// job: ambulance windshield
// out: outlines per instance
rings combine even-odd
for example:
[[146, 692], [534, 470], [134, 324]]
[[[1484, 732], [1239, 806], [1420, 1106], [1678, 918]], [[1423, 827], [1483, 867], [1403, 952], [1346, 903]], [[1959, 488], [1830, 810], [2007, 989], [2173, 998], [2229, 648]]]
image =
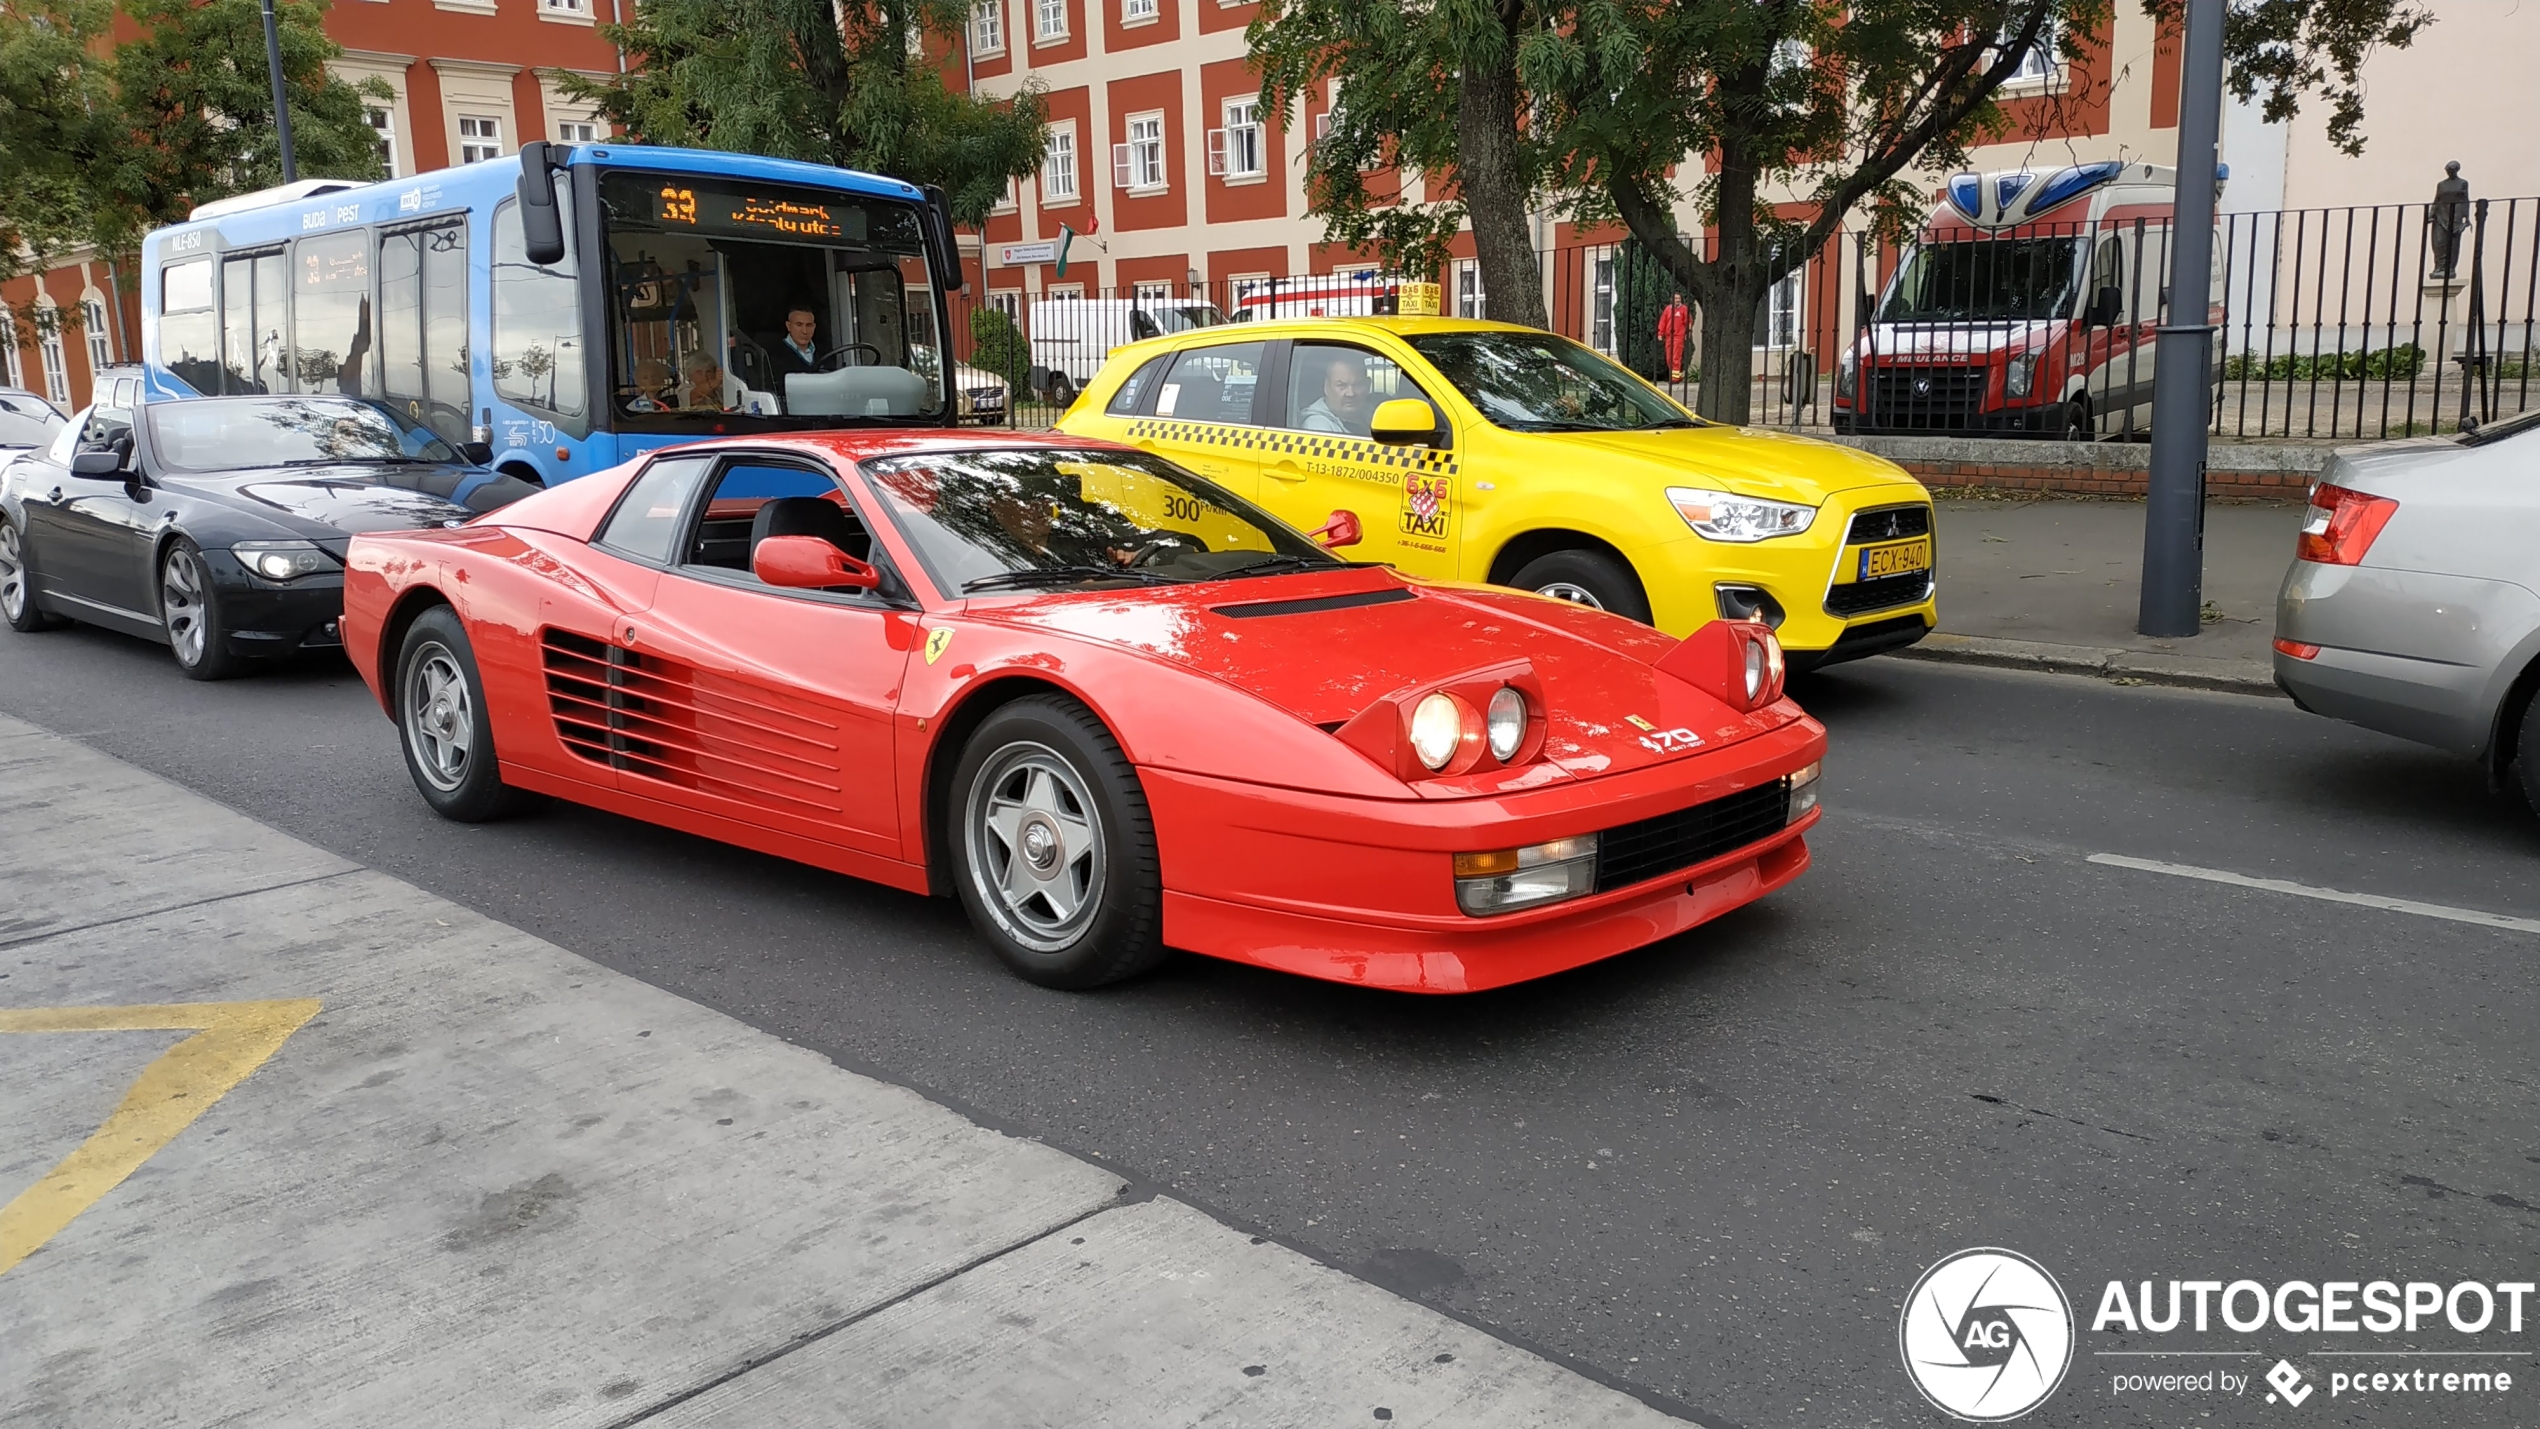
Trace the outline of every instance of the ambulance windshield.
[[1878, 320], [1887, 323], [2018, 321], [2071, 316], [2087, 241], [2071, 236], [1967, 240], [1917, 244], [1893, 280], [1877, 313]]

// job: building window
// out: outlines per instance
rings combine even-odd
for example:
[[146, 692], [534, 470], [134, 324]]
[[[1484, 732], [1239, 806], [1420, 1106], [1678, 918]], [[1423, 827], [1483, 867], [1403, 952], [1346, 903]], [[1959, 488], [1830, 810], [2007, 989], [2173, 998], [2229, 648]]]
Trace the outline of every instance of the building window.
[[[2021, 55], [2019, 64], [2007, 81], [2005, 85], [2038, 84], [2048, 83], [2059, 77], [2060, 69], [2057, 58], [2058, 36], [2052, 17], [2041, 28], [2036, 43]], [[2006, 30], [1999, 38], [1999, 47], [2007, 49], [2016, 38], [2015, 31]]]
[[579, 16], [588, 14], [588, 0], [540, 0], [543, 11]]
[[465, 164], [499, 157], [502, 153], [501, 122], [498, 117], [460, 116], [458, 122], [460, 141], [460, 163]]
[[1803, 271], [1795, 270], [1769, 287], [1759, 306], [1756, 329], [1762, 338], [1760, 346], [1777, 350], [1796, 348], [1803, 291]]
[[596, 122], [582, 121], [560, 121], [557, 126], [557, 141], [569, 144], [585, 144], [597, 142], [598, 137]]
[[83, 325], [92, 376], [113, 362], [106, 305], [96, 295], [90, 294], [82, 298]]
[[1035, 36], [1036, 43], [1054, 43], [1066, 39], [1069, 33], [1067, 9], [1067, 0], [1033, 0]]
[[1266, 173], [1265, 145], [1257, 95], [1225, 101], [1222, 110], [1224, 127], [1210, 134], [1210, 173], [1231, 179], [1263, 177]]
[[1115, 185], [1131, 192], [1159, 190], [1167, 187], [1164, 157], [1164, 119], [1161, 111], [1129, 116], [1127, 120], [1127, 142], [1114, 146]]
[[[39, 340], [39, 353], [46, 397], [57, 407], [68, 410], [70, 403], [65, 350], [58, 324], [42, 333]], [[45, 314], [39, 309], [40, 318]]]
[[1157, 19], [1160, 13], [1158, 0], [1121, 0], [1121, 13], [1124, 24], [1133, 24]]
[[386, 106], [371, 106], [366, 108], [366, 118], [376, 137], [383, 173], [390, 178], [399, 177], [394, 112]]
[[1020, 290], [992, 290], [989, 296], [990, 306], [1019, 325], [1021, 318], [1022, 295]]
[[1460, 260], [1456, 263], [1454, 293], [1455, 317], [1479, 319], [1484, 318], [1485, 296], [1482, 278], [1477, 262], [1470, 260]]
[[0, 305], [0, 383], [12, 388], [25, 389], [25, 380], [19, 333], [14, 312], [5, 305]]
[[1618, 250], [1612, 247], [1601, 247], [1590, 251], [1588, 276], [1590, 296], [1587, 340], [1590, 346], [1610, 356], [1619, 355], [1616, 343], [1615, 318]]
[[1003, 0], [979, 0], [973, 7], [971, 23], [971, 39], [974, 53], [999, 53], [1005, 49]]
[[1175, 296], [1175, 284], [1169, 281], [1141, 281], [1133, 284], [1132, 293], [1134, 304], [1141, 306], [1170, 302]]
[[1078, 197], [1076, 137], [1072, 124], [1050, 126], [1045, 137], [1045, 158], [1041, 176], [1042, 200], [1045, 204], [1073, 203]]
[[1009, 174], [1003, 181], [999, 196], [992, 207], [997, 211], [1006, 211], [1015, 209], [1019, 204], [1019, 186], [1015, 177]]

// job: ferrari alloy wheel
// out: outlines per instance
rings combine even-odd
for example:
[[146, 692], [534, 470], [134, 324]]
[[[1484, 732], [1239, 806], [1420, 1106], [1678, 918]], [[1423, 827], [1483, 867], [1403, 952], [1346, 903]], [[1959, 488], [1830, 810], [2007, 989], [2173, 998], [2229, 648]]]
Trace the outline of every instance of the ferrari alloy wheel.
[[444, 817], [461, 822], [486, 822], [516, 813], [525, 801], [523, 792], [502, 783], [486, 719], [483, 687], [464, 628], [449, 607], [438, 607], [421, 615], [409, 629], [397, 665], [395, 707], [410, 775], [427, 803]]
[[1019, 700], [990, 713], [965, 748], [951, 786], [955, 883], [974, 924], [1010, 969], [1043, 986], [1086, 989], [1142, 972], [1160, 960], [1160, 882], [1151, 821], [1135, 772], [1101, 722], [1080, 704], [1050, 695]]
[[219, 613], [218, 598], [200, 552], [190, 541], [180, 539], [169, 547], [161, 559], [159, 589], [162, 620], [173, 655], [185, 675], [196, 680], [218, 680], [237, 673], [241, 662], [230, 652]]
[[22, 534], [16, 524], [0, 516], [0, 616], [14, 629], [21, 632], [32, 632], [50, 628], [60, 622], [41, 609], [34, 598]]
[[1520, 569], [1510, 583], [1517, 588], [1567, 602], [1604, 610], [1646, 623], [1651, 615], [1637, 579], [1620, 561], [1600, 551], [1569, 548], [1538, 557]]

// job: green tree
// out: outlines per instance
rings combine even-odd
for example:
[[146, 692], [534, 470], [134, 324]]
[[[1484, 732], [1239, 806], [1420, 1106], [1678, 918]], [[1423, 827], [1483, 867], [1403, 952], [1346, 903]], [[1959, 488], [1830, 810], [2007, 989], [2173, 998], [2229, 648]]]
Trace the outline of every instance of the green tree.
[[[1435, 0], [1398, 22], [1346, 16], [1347, 0], [1274, 0], [1254, 27], [1269, 100], [1283, 100], [1324, 79], [1337, 81], [1340, 118], [1311, 160], [1310, 199], [1336, 238], [1372, 237], [1391, 254], [1422, 260], [1483, 202], [1517, 211], [1534, 202], [1583, 221], [1619, 220], [1700, 309], [1703, 414], [1743, 420], [1756, 318], [1766, 289], [1811, 258], [1858, 213], [1891, 236], [1911, 229], [1936, 178], [1964, 164], [1971, 146], [2012, 132], [1997, 96], [2041, 42], [2069, 60], [2085, 56], [2112, 20], [2111, 0]], [[2233, 6], [2225, 37], [2235, 89], [2285, 119], [2310, 95], [2326, 100], [2331, 138], [2351, 151], [2361, 147], [2361, 66], [2377, 46], [2405, 47], [2432, 17], [2416, 0], [2253, 0]], [[1504, 145], [1485, 150], [1458, 124], [1409, 122], [1422, 108], [1461, 115], [1479, 70], [1467, 57], [1507, 53], [1519, 90]], [[1357, 170], [1383, 159], [1456, 178], [1460, 186], [1417, 204], [1387, 201]], [[1523, 298], [1505, 309], [1485, 259], [1491, 316], [1540, 311], [1530, 254]], [[1716, 239], [1697, 246], [1677, 230], [1676, 204], [1687, 197]], [[1798, 199], [1806, 218], [1783, 218], [1766, 199], [1779, 191]], [[2181, 0], [2146, 0], [2148, 12], [2174, 19]], [[1475, 222], [1476, 252], [1488, 254], [1485, 225]], [[1524, 187], [1515, 204], [1500, 195], [1512, 180]]]
[[[97, 233], [101, 196], [117, 192], [129, 184], [128, 166], [138, 157], [127, 151], [106, 66], [96, 59], [113, 16], [108, 0], [0, 0], [0, 279], [50, 267], [61, 250], [91, 242]], [[126, 240], [108, 245], [110, 252], [130, 248], [135, 229], [115, 235]], [[120, 210], [108, 217], [129, 224]]]
[[1046, 113], [1038, 84], [1028, 84], [1008, 101], [983, 100], [949, 89], [932, 63], [912, 53], [911, 35], [954, 33], [966, 22], [969, 6], [961, 0], [888, 0], [844, 5], [828, 0], [645, 0], [628, 25], [600, 27], [633, 61], [627, 73], [595, 79], [564, 75], [562, 88], [590, 102], [643, 143], [730, 150], [866, 170], [946, 188], [957, 222], [977, 225], [1000, 198], [1009, 180], [1033, 173], [1040, 164]]
[[1016, 323], [1002, 310], [992, 307], [981, 307], [973, 310], [969, 320], [972, 348], [971, 365], [1005, 379], [1010, 393], [1020, 394], [1027, 388], [1030, 363], [1029, 345]]

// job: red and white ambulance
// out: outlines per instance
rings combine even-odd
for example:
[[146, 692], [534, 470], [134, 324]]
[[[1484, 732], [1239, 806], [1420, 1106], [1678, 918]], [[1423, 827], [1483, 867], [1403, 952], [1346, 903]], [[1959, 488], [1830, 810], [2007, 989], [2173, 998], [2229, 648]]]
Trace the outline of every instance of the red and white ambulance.
[[[1837, 369], [1832, 418], [1838, 432], [2040, 436], [2083, 439], [2148, 432], [2153, 394], [2155, 337], [2166, 310], [2169, 237], [2175, 198], [2175, 170], [2150, 164], [2103, 161], [2050, 170], [1959, 174], [1898, 263]], [[2221, 244], [2216, 243], [2214, 295], [2220, 296]], [[2209, 321], [2223, 321], [2218, 300]]]

